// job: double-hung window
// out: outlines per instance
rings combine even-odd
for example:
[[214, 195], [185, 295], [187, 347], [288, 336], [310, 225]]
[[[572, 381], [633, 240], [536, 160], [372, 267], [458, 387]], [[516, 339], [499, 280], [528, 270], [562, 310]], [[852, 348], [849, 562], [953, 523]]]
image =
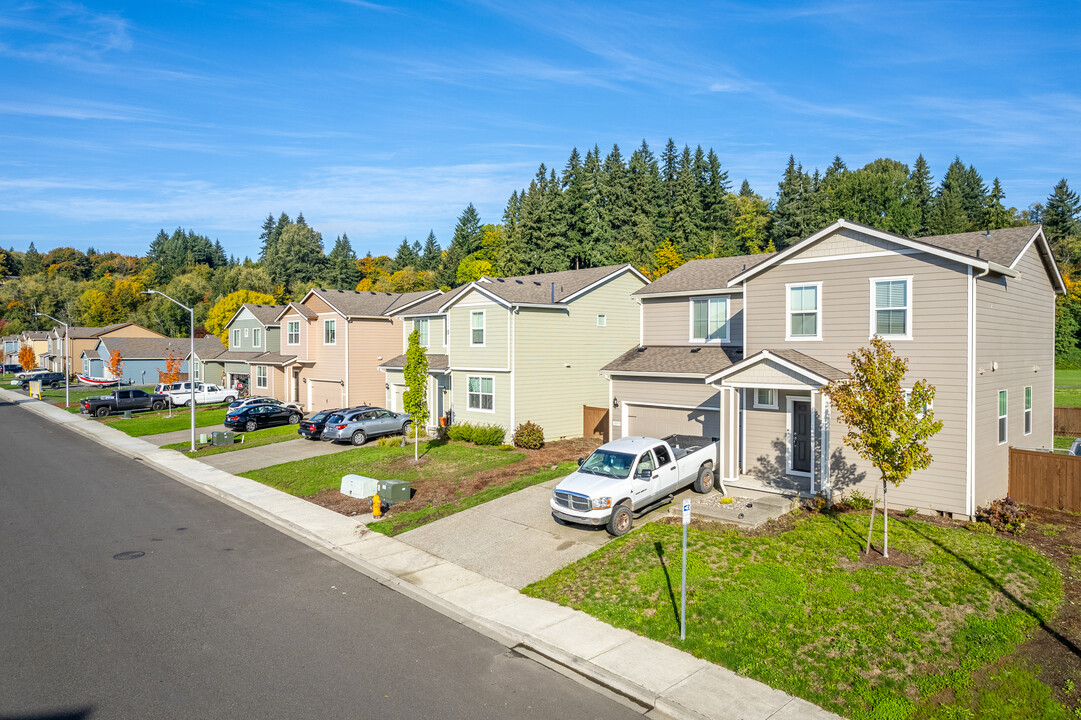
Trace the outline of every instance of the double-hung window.
[[786, 335], [786, 340], [821, 340], [821, 282], [811, 283], [786, 285], [787, 322]]
[[485, 346], [485, 311], [472, 311], [470, 314], [470, 326], [471, 330], [470, 343], [471, 346]]
[[897, 278], [871, 278], [872, 309], [871, 326], [871, 334], [890, 339], [911, 339], [911, 277], [899, 277]]
[[494, 381], [493, 377], [487, 376], [467, 376], [468, 394], [468, 407], [473, 410], [494, 411]]
[[711, 342], [722, 343], [728, 341], [728, 299], [721, 297], [695, 298], [691, 300], [692, 312], [692, 327], [691, 338], [692, 342]]
[[252, 331], [252, 341], [253, 347], [257, 347], [257, 348], [262, 346], [261, 337], [261, 329], [255, 327]]
[[232, 349], [236, 350], [235, 349], [239, 348], [241, 340], [241, 332], [239, 328], [232, 330]]
[[324, 345], [336, 345], [336, 320], [332, 319], [324, 320]]
[[1008, 394], [1007, 390], [1001, 390], [998, 394], [998, 444], [1003, 444], [1007, 442], [1008, 434]]
[[429, 347], [429, 320], [426, 318], [417, 318], [413, 320], [413, 329], [419, 333], [419, 342], [422, 347]]
[[198, 381], [202, 379], [201, 374], [201, 362], [197, 361], [193, 361], [192, 365], [194, 369], [194, 379]]
[[1024, 434], [1028, 435], [1032, 433], [1032, 386], [1025, 386], [1024, 421]]
[[287, 326], [287, 344], [292, 345], [299, 345], [300, 341], [300, 321], [288, 321]]
[[266, 366], [256, 366], [256, 386], [259, 388], [268, 388], [267, 377], [267, 370]]

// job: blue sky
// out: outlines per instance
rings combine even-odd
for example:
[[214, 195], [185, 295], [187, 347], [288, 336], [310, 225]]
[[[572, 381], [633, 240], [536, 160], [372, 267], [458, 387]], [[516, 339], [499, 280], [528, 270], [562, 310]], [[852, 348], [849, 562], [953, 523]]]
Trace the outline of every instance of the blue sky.
[[62, 245], [142, 254], [158, 229], [182, 226], [221, 240], [231, 255], [256, 255], [260, 225], [267, 214], [302, 212], [330, 246], [335, 235], [347, 231], [357, 252], [392, 253], [403, 236], [423, 241], [430, 228], [446, 247], [458, 213], [472, 201], [485, 221], [498, 221], [510, 191], [527, 184], [540, 162], [562, 169], [571, 148], [618, 143], [626, 156], [645, 138], [658, 154], [667, 140], [714, 148], [736, 184], [745, 177], [759, 193], [772, 197], [790, 152], [807, 168], [825, 168], [836, 153], [853, 169], [884, 155], [910, 164], [922, 151], [937, 181], [955, 155], [1005, 186], [1007, 204], [1021, 208], [1044, 199], [1061, 176], [1081, 187], [1081, 3], [913, 2], [703, 3], [385, 2], [108, 2], [89, 4], [0, 0], [0, 246], [43, 250]]

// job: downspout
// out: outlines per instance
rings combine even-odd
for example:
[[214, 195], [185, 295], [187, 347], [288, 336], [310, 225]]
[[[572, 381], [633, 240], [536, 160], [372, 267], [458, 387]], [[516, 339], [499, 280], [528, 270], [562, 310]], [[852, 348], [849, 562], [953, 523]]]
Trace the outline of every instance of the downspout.
[[508, 432], [513, 433], [515, 429], [516, 397], [515, 369], [516, 353], [516, 345], [515, 341], [516, 329], [516, 322], [515, 317], [519, 310], [518, 306], [512, 305], [509, 310], [510, 338], [510, 342], [508, 350], [508, 366], [510, 370], [510, 425]]
[[[974, 275], [972, 266], [969, 267], [968, 320], [968, 391], [967, 406], [968, 427], [966, 469], [966, 514], [971, 518], [975, 516], [975, 484], [976, 398], [975, 358], [976, 346], [976, 300], [977, 280], [988, 275], [991, 270], [989, 262], [978, 275]], [[979, 249], [976, 256], [979, 257]]]

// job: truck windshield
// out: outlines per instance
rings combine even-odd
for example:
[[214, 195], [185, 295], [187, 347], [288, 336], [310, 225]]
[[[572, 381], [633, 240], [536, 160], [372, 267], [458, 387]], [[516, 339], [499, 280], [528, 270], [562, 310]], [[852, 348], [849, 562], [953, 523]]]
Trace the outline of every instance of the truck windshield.
[[602, 450], [597, 450], [580, 466], [580, 471], [615, 478], [628, 478], [636, 455]]

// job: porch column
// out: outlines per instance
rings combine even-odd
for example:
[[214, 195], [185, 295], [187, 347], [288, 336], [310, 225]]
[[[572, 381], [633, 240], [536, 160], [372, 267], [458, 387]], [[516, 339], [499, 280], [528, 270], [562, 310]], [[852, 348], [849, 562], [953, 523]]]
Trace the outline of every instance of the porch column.
[[740, 426], [739, 419], [741, 400], [741, 390], [734, 388], [730, 390], [731, 406], [731, 426], [730, 435], [731, 439], [730, 464], [730, 471], [729, 476], [733, 481], [738, 478], [739, 466], [739, 454], [740, 450], [739, 433]]
[[816, 399], [819, 394], [817, 390], [812, 389], [810, 393], [811, 415], [810, 419], [811, 423], [811, 452], [810, 475], [810, 491], [812, 495], [815, 493], [815, 486], [817, 459], [815, 450], [817, 446], [816, 420], [817, 416], [816, 405]]
[[822, 487], [828, 498], [832, 498], [832, 488], [830, 478], [830, 469], [829, 465], [830, 451], [829, 445], [830, 439], [830, 404], [829, 397], [823, 394], [822, 403], [823, 408], [822, 413], [821, 471]]

